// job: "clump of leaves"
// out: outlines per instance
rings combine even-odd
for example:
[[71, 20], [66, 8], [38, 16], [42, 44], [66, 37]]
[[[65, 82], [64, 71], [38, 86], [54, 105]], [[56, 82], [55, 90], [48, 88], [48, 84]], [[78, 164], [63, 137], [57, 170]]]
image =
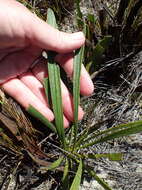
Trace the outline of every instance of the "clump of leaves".
[[[38, 112], [34, 107], [30, 106], [28, 111], [34, 116], [40, 120], [56, 134], [57, 134], [60, 144], [58, 146], [53, 144], [60, 152], [58, 159], [51, 164], [41, 168], [43, 170], [55, 170], [62, 165], [63, 170], [63, 174], [61, 186], [63, 186], [59, 188], [66, 189], [75, 190], [79, 189], [82, 178], [85, 173], [87, 173], [92, 177], [96, 179], [98, 183], [102, 185], [105, 189], [110, 190], [111, 188], [101, 179], [97, 175], [92, 166], [89, 165], [87, 161], [89, 159], [107, 158], [111, 160], [121, 160], [123, 156], [121, 153], [117, 153], [95, 154], [86, 153], [85, 154], [83, 150], [93, 146], [95, 151], [95, 145], [99, 143], [106, 142], [113, 139], [124, 136], [140, 132], [142, 131], [142, 121], [138, 121], [133, 123], [119, 125], [109, 129], [101, 131], [98, 131], [94, 126], [83, 129], [81, 133], [79, 133], [78, 124], [78, 113], [79, 97], [80, 89], [79, 85], [80, 81], [80, 75], [81, 65], [83, 61], [84, 53], [84, 47], [79, 48], [81, 49], [76, 50], [74, 58], [73, 88], [73, 94], [74, 116], [74, 122], [72, 126], [69, 131], [65, 131], [63, 124], [63, 120], [62, 101], [61, 96], [60, 73], [60, 69], [54, 60], [54, 52], [47, 52], [48, 56], [48, 68], [49, 78], [45, 80], [45, 90], [48, 98], [50, 94], [52, 105], [53, 110], [55, 117], [55, 124], [50, 123], [47, 119]], [[53, 11], [50, 9], [48, 9], [48, 17], [47, 21], [51, 26], [57, 27], [56, 20]], [[75, 171], [75, 175], [70, 172]], [[103, 43], [100, 44], [103, 45]]]

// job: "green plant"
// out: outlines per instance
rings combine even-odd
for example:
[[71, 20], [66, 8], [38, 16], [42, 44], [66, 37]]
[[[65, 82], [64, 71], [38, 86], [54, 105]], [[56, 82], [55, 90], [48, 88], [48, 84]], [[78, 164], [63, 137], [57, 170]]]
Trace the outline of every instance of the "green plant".
[[[61, 189], [66, 189], [75, 190], [79, 189], [80, 184], [83, 177], [86, 172], [92, 177], [96, 179], [98, 183], [102, 185], [105, 189], [110, 190], [111, 188], [101, 179], [97, 176], [93, 168], [87, 163], [87, 159], [93, 159], [95, 160], [99, 158], [107, 158], [113, 161], [122, 160], [123, 154], [119, 153], [93, 154], [88, 153], [84, 153], [83, 149], [89, 148], [90, 146], [94, 146], [94, 150], [96, 144], [109, 141], [116, 138], [140, 132], [142, 131], [142, 121], [132, 122], [134, 123], [123, 124], [106, 130], [100, 131], [93, 126], [83, 129], [81, 133], [79, 133], [78, 126], [78, 114], [79, 96], [80, 88], [79, 88], [81, 64], [83, 60], [84, 54], [84, 47], [82, 47], [75, 52], [74, 62], [73, 85], [73, 94], [74, 116], [74, 121], [73, 125], [70, 130], [66, 132], [63, 126], [63, 115], [61, 98], [60, 75], [60, 70], [59, 66], [55, 63], [54, 59], [55, 53], [53, 52], [47, 52], [48, 56], [48, 66], [49, 79], [45, 79], [45, 89], [47, 97], [51, 97], [52, 108], [55, 115], [55, 124], [51, 123], [34, 108], [30, 106], [28, 111], [34, 116], [40, 120], [56, 134], [57, 134], [60, 144], [59, 146], [53, 144], [59, 151], [58, 159], [51, 164], [47, 167], [42, 167], [41, 170], [55, 170], [62, 166], [63, 168], [62, 186]], [[53, 11], [50, 9], [48, 9], [48, 18], [47, 20], [50, 25], [57, 27], [56, 20]], [[105, 45], [105, 40], [100, 42], [98, 46], [102, 46], [102, 49]], [[69, 171], [74, 171], [76, 175], [74, 175]]]

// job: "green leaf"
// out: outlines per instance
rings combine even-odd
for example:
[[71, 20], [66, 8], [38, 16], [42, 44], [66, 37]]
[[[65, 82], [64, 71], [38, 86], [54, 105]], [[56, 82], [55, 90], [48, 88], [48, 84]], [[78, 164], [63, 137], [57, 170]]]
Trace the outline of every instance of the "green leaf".
[[84, 46], [80, 48], [81, 49], [76, 50], [74, 60], [74, 66], [73, 81], [73, 98], [74, 114], [74, 129], [75, 139], [76, 139], [78, 128], [78, 109], [80, 101], [80, 77], [81, 69], [81, 65], [83, 61], [84, 50]]
[[78, 190], [80, 186], [82, 174], [82, 170], [83, 166], [82, 164], [82, 160], [80, 160], [79, 166], [74, 179], [72, 184], [70, 190]]
[[105, 142], [109, 140], [110, 140], [120, 137], [127, 136], [133, 134], [138, 133], [142, 131], [142, 123], [140, 127], [139, 125], [137, 126], [135, 125], [130, 127], [128, 126], [127, 128], [120, 131], [117, 131], [111, 134], [109, 134], [102, 138], [96, 141], [96, 143]]
[[95, 69], [94, 68], [95, 72], [98, 64], [98, 67], [102, 62], [102, 58], [104, 53], [107, 49], [111, 41], [112, 37], [110, 36], [105, 36], [104, 38], [97, 43], [93, 51], [93, 59], [92, 57], [93, 61], [94, 64], [89, 67], [94, 67]]
[[46, 126], [52, 130], [52, 131], [56, 133], [57, 132], [55, 126], [49, 121], [48, 120], [48, 119], [43, 116], [39, 111], [32, 106], [30, 105], [27, 111], [33, 116], [39, 120]]
[[52, 171], [59, 167], [61, 164], [64, 158], [63, 157], [59, 157], [59, 159], [55, 161], [47, 167], [41, 167], [40, 170], [45, 170], [43, 171], [48, 170], [46, 171], [51, 170], [52, 170]]
[[79, 28], [82, 29], [84, 25], [83, 17], [80, 7], [80, 0], [75, 0], [77, 13], [76, 20], [77, 18], [77, 23]]
[[95, 14], [88, 14], [88, 19], [91, 23], [95, 25], [97, 17], [96, 19], [94, 15]]
[[101, 132], [96, 134], [91, 137], [88, 138], [85, 142], [89, 140], [90, 141], [92, 139], [97, 138], [96, 140], [89, 143], [84, 144], [81, 148], [86, 148], [95, 144], [101, 143], [104, 142], [108, 142], [106, 141], [121, 137], [126, 136], [137, 133], [142, 132], [142, 122], [141, 120], [139, 121], [133, 122], [126, 124], [122, 124], [118, 126], [114, 127], [112, 127], [112, 128]]
[[98, 43], [95, 48], [93, 54], [95, 55], [93, 57], [95, 62], [97, 63], [98, 60], [100, 62], [99, 58], [100, 59], [101, 59], [103, 54], [105, 50], [100, 44], [101, 43]]
[[80, 7], [80, 1], [82, 0], [75, 0], [77, 9], [78, 17], [81, 18], [83, 17]]
[[87, 167], [85, 168], [91, 177], [95, 178], [96, 181], [106, 190], [112, 190], [107, 184], [106, 182], [102, 180], [99, 176], [96, 175], [95, 171]]
[[68, 190], [69, 184], [69, 162], [67, 158], [66, 160], [64, 170], [62, 181], [63, 185], [62, 186], [62, 190]]
[[[65, 148], [66, 143], [65, 142], [65, 135], [63, 121], [63, 115], [62, 100], [61, 93], [60, 76], [60, 71], [59, 66], [55, 63], [54, 58], [56, 54], [55, 52], [50, 52], [52, 51], [48, 52], [48, 65], [49, 83], [50, 87], [51, 95], [52, 104], [55, 117], [55, 119], [56, 127], [59, 138]], [[56, 19], [54, 13], [51, 9], [48, 9], [47, 16], [47, 23], [56, 28], [57, 28]], [[48, 89], [48, 85], [46, 88]]]
[[50, 86], [51, 94], [52, 103], [53, 107], [53, 111], [54, 111], [56, 127], [58, 135], [60, 139], [64, 146], [65, 146], [65, 135], [63, 121], [63, 114], [62, 101], [61, 92], [60, 77], [60, 73], [59, 66], [55, 64], [53, 64], [49, 62], [48, 65], [48, 70]]
[[47, 21], [46, 22], [50, 25], [57, 29], [59, 27], [57, 25], [55, 16], [53, 11], [51, 10], [53, 9], [48, 8], [47, 15]]
[[97, 131], [98, 131], [98, 129], [102, 126], [101, 123], [101, 121], [98, 125], [98, 123], [92, 126], [88, 126], [87, 128], [83, 129], [83, 131], [77, 135], [77, 140], [75, 146], [76, 150], [79, 150], [81, 145], [82, 144], [83, 144], [89, 140], [92, 140], [92, 135], [94, 138], [93, 134]]
[[90, 153], [84, 156], [90, 159], [96, 159], [103, 158], [107, 158], [111, 161], [121, 161], [123, 158], [123, 154], [121, 153], [110, 153], [96, 154], [92, 154]]
[[[78, 109], [80, 101], [80, 82], [81, 66], [83, 61], [84, 55], [84, 46], [82, 46], [82, 47], [76, 50], [75, 53], [73, 65], [73, 70], [74, 68], [73, 73], [73, 103], [74, 119], [74, 125], [72, 127], [70, 139], [70, 146], [72, 143], [73, 140], [73, 150], [75, 147], [78, 129]], [[84, 34], [86, 34], [86, 28], [84, 24]]]
[[112, 36], [106, 36], [101, 40], [100, 39], [99, 44], [106, 50], [108, 47], [112, 39]]
[[50, 89], [49, 82], [49, 78], [44, 78], [43, 83], [45, 91], [45, 92], [47, 99], [49, 105], [51, 106], [51, 98]]
[[75, 148], [79, 149], [80, 145], [85, 138], [86, 140], [86, 138], [88, 135], [88, 129], [87, 128], [83, 130], [81, 134], [77, 136], [77, 140], [75, 144]]

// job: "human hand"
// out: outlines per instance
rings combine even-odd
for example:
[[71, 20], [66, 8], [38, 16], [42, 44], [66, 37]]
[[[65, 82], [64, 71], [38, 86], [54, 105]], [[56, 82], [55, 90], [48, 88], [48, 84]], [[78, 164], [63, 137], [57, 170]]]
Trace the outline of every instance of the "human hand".
[[[5, 92], [7, 93], [15, 99], [26, 109], [28, 109], [29, 105], [33, 106], [51, 121], [54, 119], [54, 116], [48, 105], [45, 95], [44, 89], [42, 84], [43, 78], [48, 77], [46, 62], [44, 59], [39, 59], [38, 63], [35, 66], [31, 67], [35, 62], [41, 55], [43, 50], [50, 50], [58, 52], [58, 55], [56, 56], [56, 60], [63, 68], [69, 76], [72, 76], [73, 70], [73, 50], [77, 49], [83, 45], [85, 41], [83, 34], [80, 32], [72, 34], [63, 33], [53, 28], [40, 19], [35, 15], [31, 13], [28, 9], [21, 4], [14, 0], [0, 0], [0, 83]], [[64, 83], [62, 81], [61, 85], [62, 89], [62, 97], [64, 117], [64, 125], [66, 128], [73, 119], [72, 97]], [[80, 89], [82, 95], [88, 95], [92, 93], [94, 88], [91, 80], [89, 76], [84, 67], [83, 67], [81, 72]], [[81, 107], [79, 107], [79, 121], [83, 116], [83, 111]]]

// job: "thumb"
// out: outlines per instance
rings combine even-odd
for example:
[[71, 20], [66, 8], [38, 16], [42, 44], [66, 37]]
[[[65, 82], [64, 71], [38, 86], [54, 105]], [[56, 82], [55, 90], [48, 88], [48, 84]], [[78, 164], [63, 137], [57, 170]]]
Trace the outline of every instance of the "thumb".
[[[29, 27], [27, 27], [31, 30], [26, 34], [30, 34], [30, 41], [32, 41], [32, 43], [38, 46], [43, 49], [46, 49], [54, 51], [61, 53], [67, 53], [72, 51], [80, 47], [84, 44], [85, 40], [84, 34], [82, 32], [78, 32], [70, 34], [68, 33], [62, 32], [52, 27], [45, 22], [41, 20], [41, 19], [34, 15], [31, 16], [33, 16], [32, 19], [29, 19]], [[29, 36], [28, 37], [29, 39]]]

